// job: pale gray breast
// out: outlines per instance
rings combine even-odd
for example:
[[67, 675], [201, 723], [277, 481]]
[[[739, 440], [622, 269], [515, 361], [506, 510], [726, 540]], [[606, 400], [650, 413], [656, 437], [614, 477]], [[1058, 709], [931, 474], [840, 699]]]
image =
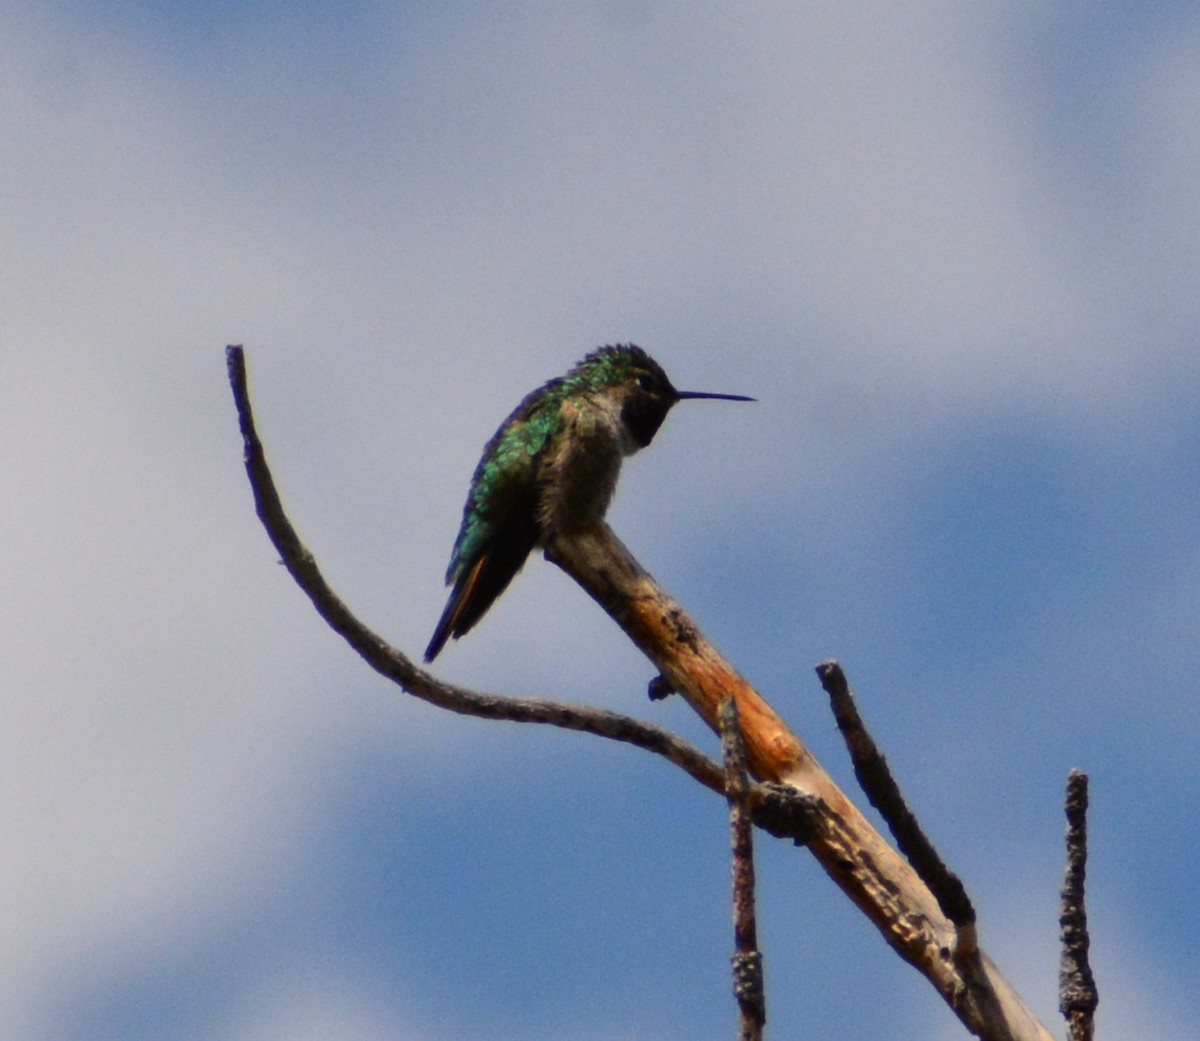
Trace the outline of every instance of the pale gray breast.
[[591, 399], [584, 399], [575, 404], [564, 405], [567, 421], [563, 438], [555, 451], [548, 454], [539, 477], [542, 493], [540, 502], [539, 519], [545, 531], [570, 531], [604, 516], [616, 487], [624, 448], [620, 423], [613, 410]]

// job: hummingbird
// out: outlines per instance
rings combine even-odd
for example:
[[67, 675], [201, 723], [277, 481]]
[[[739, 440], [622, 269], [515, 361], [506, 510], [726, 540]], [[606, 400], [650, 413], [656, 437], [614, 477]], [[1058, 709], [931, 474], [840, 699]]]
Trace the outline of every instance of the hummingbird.
[[488, 441], [473, 476], [445, 581], [454, 587], [423, 657], [431, 663], [450, 637], [460, 638], [476, 624], [519, 571], [534, 548], [602, 519], [614, 494], [622, 459], [649, 445], [672, 407], [681, 400], [707, 399], [755, 401], [741, 395], [676, 390], [660, 365], [637, 345], [608, 345], [590, 353], [563, 376], [552, 379], [527, 395]]

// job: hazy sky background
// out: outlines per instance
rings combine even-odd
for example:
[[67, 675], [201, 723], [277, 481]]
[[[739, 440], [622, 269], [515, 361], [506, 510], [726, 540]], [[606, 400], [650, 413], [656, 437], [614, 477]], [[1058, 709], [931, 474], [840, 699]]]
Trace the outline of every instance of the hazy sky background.
[[[623, 539], [849, 788], [854, 785], [811, 666], [837, 656], [916, 809], [978, 903], [982, 943], [1055, 1031], [1063, 782], [1074, 765], [1092, 774], [1090, 905], [1102, 1037], [1184, 1041], [1200, 1024], [1197, 863], [1200, 585], [1200, 15], [1192, 3], [1093, 4], [175, 3], [129, 1], [0, 6], [0, 202], [5, 244], [0, 282], [0, 621], [0, 1037], [17, 1041], [715, 1039], [733, 1036], [724, 805], [657, 760], [585, 737], [453, 718], [406, 699], [377, 678], [322, 624], [279, 566], [253, 514], [224, 370], [224, 344], [245, 343], [262, 434], [292, 516], [338, 591], [396, 645], [419, 654], [445, 601], [441, 580], [478, 450], [522, 394], [604, 342], [641, 342], [683, 388], [756, 394], [757, 406], [684, 405], [626, 471], [610, 520]], [[802, 851], [761, 839], [760, 897], [772, 1035], [849, 1038], [967, 1036], [922, 980], [897, 960]], [[651, 668], [575, 586], [538, 558], [474, 634], [444, 651], [438, 673], [478, 688], [572, 698], [656, 719], [714, 747], [682, 703], [645, 701]]]

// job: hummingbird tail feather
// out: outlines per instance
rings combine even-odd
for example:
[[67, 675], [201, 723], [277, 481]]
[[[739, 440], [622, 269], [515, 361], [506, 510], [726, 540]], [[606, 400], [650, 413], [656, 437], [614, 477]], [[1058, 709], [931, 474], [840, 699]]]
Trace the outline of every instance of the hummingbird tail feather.
[[500, 533], [491, 549], [481, 554], [455, 583], [453, 591], [425, 652], [425, 662], [432, 662], [450, 637], [457, 639], [467, 633], [477, 623], [514, 578], [537, 542], [539, 529], [535, 522], [509, 524], [506, 530]]
[[449, 600], [436, 627], [424, 656], [426, 663], [432, 662], [451, 635], [460, 636], [469, 629], [471, 622], [461, 628], [463, 617], [469, 607], [473, 592], [487, 561], [486, 553], [478, 559], [475, 563], [456, 584]]

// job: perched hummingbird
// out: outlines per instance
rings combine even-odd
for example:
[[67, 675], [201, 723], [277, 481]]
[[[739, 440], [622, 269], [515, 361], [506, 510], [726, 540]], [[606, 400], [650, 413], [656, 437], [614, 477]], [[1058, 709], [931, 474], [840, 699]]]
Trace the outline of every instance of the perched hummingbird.
[[454, 588], [425, 653], [425, 662], [432, 662], [449, 637], [460, 638], [476, 624], [524, 564], [531, 550], [558, 534], [576, 530], [604, 516], [616, 486], [622, 459], [649, 445], [670, 409], [681, 399], [756, 400], [741, 395], [677, 391], [662, 368], [641, 348], [631, 344], [603, 347], [589, 354], [563, 377], [553, 379], [527, 395], [487, 443], [473, 477], [445, 581]]

